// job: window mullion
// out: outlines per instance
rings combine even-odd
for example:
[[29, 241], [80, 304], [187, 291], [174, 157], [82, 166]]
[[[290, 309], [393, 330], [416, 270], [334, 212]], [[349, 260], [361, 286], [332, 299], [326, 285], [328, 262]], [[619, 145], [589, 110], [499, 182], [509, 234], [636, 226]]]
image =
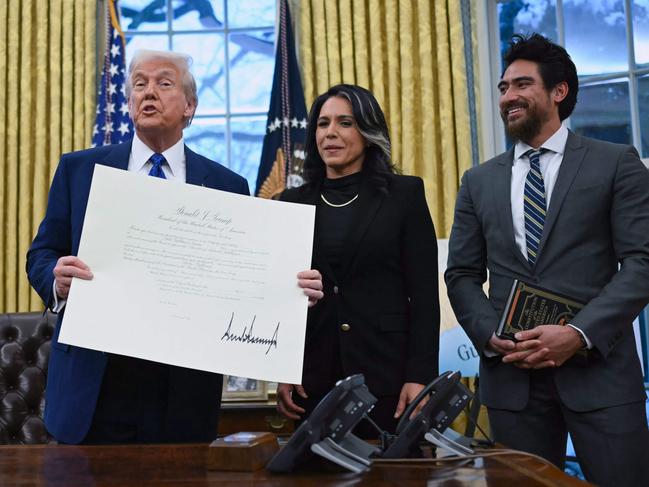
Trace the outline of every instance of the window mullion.
[[[563, 9], [563, 0], [557, 0], [555, 8], [556, 21], [557, 31], [557, 39], [559, 44], [565, 48], [566, 44], [565, 31], [565, 21]], [[566, 127], [570, 129], [571, 127], [571, 121], [570, 117], [563, 121], [563, 122]]]
[[633, 144], [642, 154], [642, 146], [640, 128], [639, 99], [638, 86], [638, 79], [634, 69], [636, 68], [635, 59], [633, 27], [632, 9], [631, 0], [624, 0], [627, 43], [627, 49], [629, 72], [628, 70], [629, 82], [629, 90], [631, 118], [632, 138]]
[[487, 91], [489, 101], [489, 107], [491, 114], [491, 141], [493, 144], [493, 150], [487, 154], [491, 157], [506, 150], [506, 141], [504, 127], [500, 115], [498, 97], [494, 95], [496, 92], [493, 80], [499, 80], [501, 75], [502, 66], [500, 52], [500, 31], [498, 27], [499, 23], [497, 8], [498, 1], [494, 0], [487, 3], [487, 32], [492, 33], [489, 37], [489, 47], [488, 51], [490, 70], [489, 79], [483, 83], [489, 88]]
[[594, 75], [587, 75], [579, 77], [579, 86], [586, 86], [612, 80], [628, 77], [629, 73], [628, 71], [618, 71], [604, 74]]
[[565, 47], [566, 42], [565, 35], [565, 23], [563, 9], [563, 0], [557, 0], [555, 7], [556, 22], [557, 30], [557, 40], [560, 45]]
[[166, 14], [167, 22], [168, 48], [171, 51], [173, 51], [173, 44], [172, 40], [173, 32], [173, 7], [172, 0], [167, 0], [167, 16]]
[[225, 112], [226, 116], [225, 133], [227, 161], [227, 167], [232, 167], [231, 152], [231, 140], [232, 136], [231, 129], [231, 114], [230, 91], [230, 76], [229, 37], [229, 21], [228, 14], [229, 0], [224, 0], [224, 46], [225, 60], [224, 71], [225, 79], [226, 101], [226, 108]]

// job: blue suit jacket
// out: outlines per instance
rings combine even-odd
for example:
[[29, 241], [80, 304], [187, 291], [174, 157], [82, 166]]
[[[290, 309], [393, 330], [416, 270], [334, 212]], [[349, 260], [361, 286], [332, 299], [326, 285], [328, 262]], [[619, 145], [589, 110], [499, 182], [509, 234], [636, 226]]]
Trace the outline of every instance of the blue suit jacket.
[[[27, 270], [29, 281], [49, 308], [53, 303], [53, 270], [60, 256], [77, 254], [95, 163], [127, 170], [131, 146], [129, 142], [66, 154], [62, 157], [51, 185], [45, 217], [27, 255]], [[79, 443], [85, 438], [91, 424], [108, 357], [104, 353], [58, 343], [58, 325], [50, 346], [52, 346], [48, 372], [45, 420], [48, 431], [57, 439], [66, 443]], [[210, 438], [215, 434], [221, 393], [221, 376], [173, 366], [170, 379], [178, 383], [178, 400], [191, 404], [191, 426], [183, 428], [188, 442], [204, 436]], [[193, 152], [185, 146], [187, 183], [247, 195], [249, 191], [246, 180], [228, 169]], [[59, 326], [63, 317], [63, 311], [59, 316]], [[180, 410], [186, 406], [179, 404]], [[120, 316], [117, 308], [115, 315]]]

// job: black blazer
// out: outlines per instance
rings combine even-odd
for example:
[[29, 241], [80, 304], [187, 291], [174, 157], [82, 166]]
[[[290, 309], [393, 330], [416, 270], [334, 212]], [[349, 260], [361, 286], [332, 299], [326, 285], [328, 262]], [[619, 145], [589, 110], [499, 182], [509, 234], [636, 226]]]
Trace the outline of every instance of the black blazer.
[[[588, 303], [571, 321], [590, 338], [594, 346], [586, 361], [571, 359], [554, 371], [554, 378], [561, 401], [573, 411], [587, 411], [645, 400], [641, 367], [635, 346], [632, 322], [649, 300], [649, 174], [633, 147], [599, 141], [569, 133], [556, 184], [550, 200], [536, 264], [532, 268], [515, 244], [509, 189], [514, 148], [464, 173], [458, 195], [449, 246], [448, 267], [445, 276], [449, 296], [456, 316], [481, 355], [498, 323], [514, 278], [521, 279]], [[499, 409], [522, 410], [528, 402], [530, 372], [482, 355], [480, 370], [481, 397], [485, 405]], [[482, 286], [489, 271], [489, 295], [485, 295]]]
[[[377, 396], [398, 395], [404, 382], [429, 383], [438, 373], [439, 319], [437, 244], [433, 225], [425, 198], [423, 182], [418, 177], [389, 175], [387, 188], [380, 192], [364, 176], [361, 185], [356, 216], [341, 259], [343, 272], [335, 277], [315, 240], [312, 266], [323, 274], [324, 298], [308, 312], [303, 379], [302, 384], [309, 395], [323, 395], [333, 386], [330, 379], [332, 367], [338, 367], [343, 376], [362, 372], [370, 391]], [[287, 190], [280, 196], [281, 200], [315, 205], [319, 202], [320, 184], [308, 184], [298, 188]], [[342, 324], [350, 325], [348, 332], [341, 329]], [[340, 358], [340, 364], [334, 364], [336, 356]]]

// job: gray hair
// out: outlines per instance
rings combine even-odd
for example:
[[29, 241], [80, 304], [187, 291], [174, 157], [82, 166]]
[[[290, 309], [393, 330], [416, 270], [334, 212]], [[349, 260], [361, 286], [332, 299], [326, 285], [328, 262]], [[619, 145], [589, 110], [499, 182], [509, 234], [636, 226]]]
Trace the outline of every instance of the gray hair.
[[358, 107], [361, 116], [359, 117], [360, 123], [357, 120], [357, 129], [369, 145], [375, 145], [385, 156], [387, 160], [391, 160], [391, 143], [386, 131], [383, 130], [382, 124], [383, 114], [380, 115], [376, 112], [381, 109], [359, 96], [359, 92], [350, 90], [340, 89], [335, 96], [345, 99], [354, 107]]
[[[197, 87], [195, 79], [190, 70], [192, 59], [189, 55], [168, 51], [164, 51], [140, 49], [135, 52], [128, 67], [128, 75], [125, 85], [125, 92], [127, 100], [129, 99], [132, 91], [133, 83], [132, 77], [138, 66], [143, 63], [155, 60], [159, 60], [168, 62], [174, 65], [179, 71], [184, 94], [188, 101], [192, 102], [196, 110], [198, 104]], [[185, 127], [189, 125], [194, 114], [185, 121]]]

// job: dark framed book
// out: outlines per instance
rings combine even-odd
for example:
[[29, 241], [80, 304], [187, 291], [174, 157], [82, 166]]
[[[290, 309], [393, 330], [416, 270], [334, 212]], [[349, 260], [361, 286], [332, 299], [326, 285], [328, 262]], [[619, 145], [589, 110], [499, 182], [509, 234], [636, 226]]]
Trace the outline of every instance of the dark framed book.
[[515, 340], [514, 335], [518, 332], [528, 330], [542, 324], [555, 324], [564, 325], [569, 323], [572, 319], [586, 304], [572, 298], [532, 285], [515, 278], [496, 333], [499, 338]]

